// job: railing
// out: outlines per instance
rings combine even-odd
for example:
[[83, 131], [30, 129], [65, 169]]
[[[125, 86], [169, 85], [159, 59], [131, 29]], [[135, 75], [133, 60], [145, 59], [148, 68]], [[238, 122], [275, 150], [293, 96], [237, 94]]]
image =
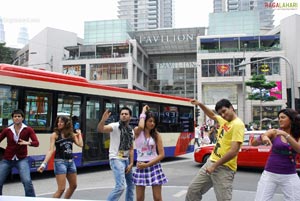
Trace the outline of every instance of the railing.
[[[221, 49], [200, 49], [199, 48], [198, 53], [214, 53], [231, 52], [241, 52], [242, 50], [238, 48], [223, 48]], [[283, 50], [279, 47], [263, 47], [259, 48], [249, 48], [245, 49], [246, 52], [261, 51], [261, 52], [266, 51], [278, 51]]]
[[81, 56], [78, 57], [78, 56], [73, 57], [71, 56], [67, 58], [63, 58], [63, 60], [76, 60], [91, 59], [96, 59], [111, 58], [121, 58], [128, 57], [129, 55], [128, 53], [124, 54], [123, 53], [121, 54], [107, 54], [97, 55]]

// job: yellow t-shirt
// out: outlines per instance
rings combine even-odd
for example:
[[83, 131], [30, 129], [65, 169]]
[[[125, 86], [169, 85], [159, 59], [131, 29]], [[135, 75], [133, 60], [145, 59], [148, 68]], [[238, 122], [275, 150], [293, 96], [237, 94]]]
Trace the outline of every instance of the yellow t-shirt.
[[[220, 126], [219, 130], [218, 128], [217, 142], [212, 153], [210, 157], [211, 160], [215, 162], [224, 156], [231, 148], [231, 142], [235, 141], [238, 142], [243, 142], [244, 138], [244, 134], [245, 128], [244, 124], [241, 119], [237, 118], [229, 122], [222, 118], [221, 116], [217, 115], [217, 120]], [[234, 157], [234, 158], [224, 164], [224, 165], [229, 167], [231, 170], [236, 171], [237, 169], [237, 156]]]

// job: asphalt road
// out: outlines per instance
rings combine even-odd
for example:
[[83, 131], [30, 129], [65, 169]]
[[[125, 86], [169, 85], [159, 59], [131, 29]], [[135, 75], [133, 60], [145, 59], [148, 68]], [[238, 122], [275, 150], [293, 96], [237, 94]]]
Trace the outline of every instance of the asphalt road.
[[[169, 180], [167, 184], [163, 186], [163, 200], [168, 201], [184, 201], [186, 192], [189, 184], [192, 179], [197, 173], [201, 166], [193, 161], [193, 154], [187, 154], [173, 159], [163, 160], [162, 166], [165, 173]], [[71, 199], [90, 200], [105, 200], [107, 196], [114, 186], [114, 181], [112, 172], [108, 166], [103, 166], [99, 167], [95, 167], [80, 169], [78, 171], [78, 187]], [[234, 184], [233, 201], [253, 201], [254, 199], [257, 183], [260, 177], [262, 171], [260, 170], [239, 169], [235, 177]], [[51, 198], [56, 189], [56, 182], [52, 171], [47, 173], [39, 174], [33, 174], [32, 176], [37, 196], [40, 197]], [[23, 187], [17, 175], [6, 182], [3, 188], [3, 195], [10, 196], [23, 196], [24, 192]], [[204, 195], [203, 200], [206, 201], [216, 201], [213, 189], [212, 189]], [[151, 187], [147, 187], [146, 194], [146, 201], [151, 201], [152, 199]], [[283, 200], [283, 196], [279, 190], [274, 197], [274, 201], [278, 201]], [[0, 197], [0, 200], [12, 200], [10, 199], [5, 199]], [[119, 200], [124, 200], [124, 196]]]

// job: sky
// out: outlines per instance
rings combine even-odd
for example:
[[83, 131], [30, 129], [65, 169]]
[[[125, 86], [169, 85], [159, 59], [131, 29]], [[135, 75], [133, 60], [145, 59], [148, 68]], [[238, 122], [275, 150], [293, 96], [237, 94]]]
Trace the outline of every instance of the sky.
[[[84, 28], [84, 21], [117, 19], [117, 12], [118, 0], [89, 0], [81, 1], [59, 0], [6, 0], [1, 0], [0, 15], [4, 24], [6, 44], [11, 47], [17, 46], [17, 40], [20, 27], [26, 27], [29, 34], [29, 39], [31, 39], [46, 27], [50, 27], [70, 31], [76, 33], [79, 37], [83, 38]], [[209, 13], [213, 12], [213, 0], [175, 0], [175, 5], [174, 9], [175, 13], [175, 28], [197, 27], [208, 26], [208, 21]], [[275, 10], [274, 24], [278, 25], [281, 19], [296, 13], [300, 15], [300, 6], [298, 5], [298, 10]], [[290, 2], [297, 2], [299, 5], [299, 0], [287, 0]], [[274, 0], [277, 2], [288, 1], [286, 0]]]

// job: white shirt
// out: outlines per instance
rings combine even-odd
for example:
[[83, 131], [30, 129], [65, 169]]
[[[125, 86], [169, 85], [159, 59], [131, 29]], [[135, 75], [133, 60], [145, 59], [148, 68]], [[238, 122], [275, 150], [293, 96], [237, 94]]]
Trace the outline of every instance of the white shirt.
[[195, 138], [199, 138], [200, 132], [200, 130], [197, 126], [195, 129]]
[[[126, 160], [128, 158], [120, 158], [119, 156], [119, 152], [120, 138], [121, 132], [119, 128], [119, 122], [115, 122], [108, 124], [112, 127], [113, 131], [111, 132], [110, 133], [110, 138], [109, 155], [109, 159], [115, 158], [122, 159]], [[129, 151], [128, 151], [125, 153], [124, 151], [123, 156], [129, 156]], [[133, 134], [133, 131], [132, 132]]]

